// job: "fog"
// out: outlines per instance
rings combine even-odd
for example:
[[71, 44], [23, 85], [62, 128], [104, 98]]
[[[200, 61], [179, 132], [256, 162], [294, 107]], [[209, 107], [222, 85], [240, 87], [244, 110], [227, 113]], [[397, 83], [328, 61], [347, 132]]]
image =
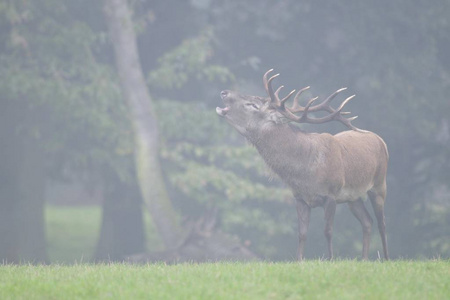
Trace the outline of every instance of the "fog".
[[[420, 259], [450, 256], [450, 35], [450, 3], [446, 1], [380, 1], [376, 3], [312, 1], [236, 1], [193, 0], [187, 1], [67, 1], [35, 0], [4, 2], [0, 7], [0, 257], [3, 262], [61, 263], [115, 261], [195, 261], [236, 259], [295, 260], [297, 248], [297, 217], [294, 200], [289, 189], [264, 163], [257, 150], [215, 113], [215, 107], [224, 105], [219, 94], [223, 90], [235, 90], [245, 94], [266, 97], [262, 77], [271, 68], [281, 75], [273, 81], [274, 87], [285, 86], [280, 95], [311, 85], [302, 97], [302, 105], [317, 95], [321, 101], [339, 88], [348, 87], [332, 103], [335, 108], [348, 96], [357, 95], [344, 108], [359, 118], [352, 122], [356, 127], [375, 132], [386, 141], [389, 152], [385, 214], [390, 257]], [[333, 237], [335, 256], [342, 258], [359, 258], [362, 246], [361, 226], [346, 204], [337, 207]], [[312, 209], [305, 256], [310, 259], [326, 257], [323, 208]], [[322, 125], [300, 124], [303, 131], [336, 133], [348, 129], [337, 121]], [[375, 221], [371, 237], [370, 259], [378, 259], [383, 250]], [[369, 201], [363, 201], [375, 220]], [[132, 15], [122, 14], [125, 3]]]

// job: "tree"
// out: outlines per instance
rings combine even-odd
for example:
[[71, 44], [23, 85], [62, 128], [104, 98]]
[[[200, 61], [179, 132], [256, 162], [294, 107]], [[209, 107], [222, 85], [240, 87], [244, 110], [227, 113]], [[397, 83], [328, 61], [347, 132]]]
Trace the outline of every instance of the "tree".
[[[156, 120], [156, 114], [146, 87], [140, 65], [135, 36], [129, 9], [126, 0], [105, 0], [105, 12], [116, 55], [116, 63], [121, 80], [123, 92], [131, 111], [136, 142], [135, 146], [136, 166], [141, 192], [149, 210], [153, 221], [166, 247], [166, 251], [159, 255], [139, 256], [134, 260], [165, 260], [169, 261], [178, 260], [184, 261], [201, 260], [234, 259], [252, 259], [254, 255], [233, 238], [215, 231], [214, 225], [216, 217], [208, 218], [194, 226], [182, 236], [181, 231], [175, 219], [175, 213], [167, 193], [160, 168], [159, 157], [159, 132]], [[200, 73], [212, 75], [226, 73], [224, 69], [212, 67]], [[169, 117], [174, 117], [170, 114], [165, 114]], [[166, 76], [167, 80], [173, 76]], [[171, 71], [169, 63], [169, 72]]]
[[15, 103], [3, 103], [3, 107], [0, 111], [0, 142], [2, 146], [0, 150], [0, 167], [2, 171], [0, 175], [0, 240], [0, 259], [7, 263], [18, 263], [22, 261], [40, 263], [48, 263], [46, 248], [44, 222], [44, 202], [45, 170], [43, 160], [44, 155], [42, 147], [36, 138], [32, 137], [23, 138], [15, 133], [21, 127], [17, 120], [23, 120], [31, 117], [27, 109]]
[[131, 13], [126, 0], [104, 0], [104, 12], [115, 51], [116, 64], [120, 78], [123, 93], [131, 114], [131, 120], [133, 124], [135, 145], [135, 166], [142, 196], [147, 207], [166, 248], [175, 248], [179, 241], [180, 229], [177, 223], [176, 216], [167, 193], [161, 171], [159, 160], [159, 134], [156, 117], [141, 68]]
[[[324, 95], [345, 85], [358, 96], [349, 106], [359, 116], [357, 126], [378, 132], [387, 142], [391, 157], [389, 169], [386, 218], [392, 256], [448, 255], [449, 177], [449, 108], [448, 102], [450, 66], [447, 51], [450, 44], [447, 18], [450, 6], [445, 0], [433, 5], [425, 1], [326, 3], [322, 1], [195, 1], [179, 3], [181, 9], [172, 9], [172, 3], [161, 1], [133, 1], [134, 15], [120, 28], [131, 41], [121, 45], [117, 29], [110, 32], [116, 52], [136, 49], [136, 37], [140, 53], [151, 53], [126, 63], [124, 55], [116, 56], [117, 73], [113, 70], [114, 56], [105, 38], [101, 4], [85, 0], [75, 1], [37, 0], [33, 1], [4, 1], [0, 6], [0, 216], [0, 239], [0, 258], [9, 261], [46, 261], [43, 207], [44, 179], [75, 180], [103, 186], [105, 193], [103, 224], [96, 256], [100, 259], [117, 259], [143, 249], [141, 205], [147, 206], [159, 223], [161, 237], [168, 233], [166, 244], [184, 240], [176, 221], [183, 217], [200, 218], [204, 211], [218, 208], [217, 219], [221, 229], [251, 242], [251, 249], [269, 258], [290, 259], [295, 251], [295, 215], [291, 210], [289, 194], [276, 180], [268, 182], [265, 168], [253, 151], [217, 121], [213, 110], [219, 100], [218, 91], [231, 88], [247, 93], [264, 95], [260, 77], [267, 69], [274, 68], [281, 73], [283, 83], [293, 88], [311, 84], [311, 96]], [[346, 210], [338, 208], [336, 245], [344, 256], [359, 252], [357, 243], [351, 242], [359, 232], [352, 218], [346, 218]], [[154, 166], [160, 170], [153, 174], [159, 182], [164, 177], [169, 197], [149, 197], [154, 191], [145, 175]], [[313, 256], [321, 256], [322, 226], [313, 220], [308, 252]], [[306, 130], [335, 132], [343, 128], [334, 125]], [[140, 73], [141, 66], [153, 93], [150, 99]], [[136, 81], [140, 87], [131, 89], [119, 86], [118, 73], [130, 88]], [[160, 213], [154, 199], [161, 201], [165, 213]], [[104, 1], [104, 6], [114, 8], [115, 0]], [[134, 231], [136, 240], [122, 243]], [[131, 22], [139, 31], [138, 37], [133, 33]], [[274, 244], [286, 245], [281, 252]]]
[[142, 199], [139, 192], [139, 188], [136, 185], [135, 180], [124, 180], [119, 178], [114, 171], [103, 173], [103, 189], [104, 197], [102, 207], [102, 222], [96, 249], [92, 259], [97, 262], [102, 261], [121, 261], [127, 256], [145, 251], [145, 231], [143, 219], [142, 204]]
[[[102, 45], [101, 32], [94, 32], [86, 23], [79, 20], [71, 1], [66, 2], [45, 0], [31, 2], [23, 1], [18, 2], [10, 1], [0, 5], [1, 22], [0, 47], [0, 99], [1, 107], [0, 190], [1, 231], [0, 260], [11, 262], [47, 262], [45, 234], [44, 197], [46, 181], [49, 177], [58, 180], [75, 180], [93, 184], [101, 181], [108, 187], [119, 180], [130, 188], [132, 177], [131, 136], [127, 110], [120, 97], [120, 91], [110, 67], [97, 61], [97, 52]], [[141, 203], [134, 200], [135, 205], [139, 208]], [[133, 215], [133, 220], [140, 220]], [[133, 252], [143, 249], [138, 247]], [[77, 3], [81, 6], [87, 3]]]

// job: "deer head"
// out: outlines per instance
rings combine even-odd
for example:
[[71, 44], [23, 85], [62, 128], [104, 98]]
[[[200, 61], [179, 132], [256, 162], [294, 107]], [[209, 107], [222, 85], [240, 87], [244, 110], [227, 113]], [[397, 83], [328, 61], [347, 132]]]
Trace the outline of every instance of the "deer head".
[[[235, 128], [244, 136], [251, 136], [253, 131], [264, 129], [265, 127], [282, 124], [290, 122], [317, 124], [329, 122], [334, 120], [341, 122], [349, 128], [358, 131], [362, 131], [351, 124], [351, 121], [358, 117], [344, 118], [350, 112], [343, 112], [342, 109], [355, 95], [346, 98], [337, 109], [332, 108], [329, 104], [338, 94], [347, 88], [342, 88], [338, 90], [325, 99], [322, 103], [312, 106], [318, 97], [310, 99], [305, 107], [299, 105], [299, 100], [302, 93], [311, 87], [308, 86], [299, 90], [295, 96], [291, 107], [287, 107], [286, 102], [297, 91], [293, 90], [280, 100], [279, 94], [283, 87], [281, 85], [275, 92], [272, 87], [272, 82], [279, 74], [274, 75], [269, 78], [269, 74], [274, 70], [272, 69], [264, 73], [263, 80], [265, 89], [269, 97], [265, 98], [256, 96], [243, 95], [234, 91], [226, 90], [222, 91], [220, 95], [225, 105], [224, 109], [217, 106], [216, 111], [218, 115], [225, 118], [229, 124]], [[319, 118], [309, 117], [308, 112], [326, 111], [329, 115]]]
[[269, 110], [266, 104], [267, 102], [263, 97], [244, 95], [234, 91], [226, 90], [221, 92], [221, 97], [225, 105], [225, 108], [216, 107], [217, 114], [222, 117], [240, 133], [246, 137], [252, 130], [252, 129], [261, 128], [266, 124], [270, 124], [279, 120], [282, 116], [275, 110], [271, 108]]

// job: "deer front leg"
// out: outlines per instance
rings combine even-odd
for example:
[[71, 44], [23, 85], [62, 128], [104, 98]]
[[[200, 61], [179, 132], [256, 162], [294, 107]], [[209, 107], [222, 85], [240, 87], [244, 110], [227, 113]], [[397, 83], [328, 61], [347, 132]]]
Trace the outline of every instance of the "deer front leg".
[[309, 225], [311, 208], [304, 201], [298, 198], [297, 203], [298, 226], [298, 236], [299, 240], [298, 251], [297, 256], [299, 261], [303, 261], [304, 248], [306, 241], [307, 237], [307, 233]]
[[324, 233], [327, 241], [328, 249], [328, 257], [330, 260], [333, 259], [332, 235], [334, 218], [334, 217], [336, 209], [336, 203], [335, 199], [328, 197], [326, 197], [324, 205], [324, 209], [325, 227]]

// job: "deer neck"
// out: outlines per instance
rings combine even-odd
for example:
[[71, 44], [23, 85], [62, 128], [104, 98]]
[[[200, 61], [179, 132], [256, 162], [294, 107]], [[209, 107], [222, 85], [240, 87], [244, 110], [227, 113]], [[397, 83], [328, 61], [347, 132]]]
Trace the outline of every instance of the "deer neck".
[[303, 168], [308, 162], [309, 153], [311, 153], [311, 148], [312, 144], [307, 141], [311, 138], [307, 134], [299, 130], [288, 124], [280, 124], [268, 127], [258, 130], [249, 140], [252, 142], [270, 168], [274, 171], [281, 177], [285, 179], [294, 173], [298, 176], [307, 168]]

